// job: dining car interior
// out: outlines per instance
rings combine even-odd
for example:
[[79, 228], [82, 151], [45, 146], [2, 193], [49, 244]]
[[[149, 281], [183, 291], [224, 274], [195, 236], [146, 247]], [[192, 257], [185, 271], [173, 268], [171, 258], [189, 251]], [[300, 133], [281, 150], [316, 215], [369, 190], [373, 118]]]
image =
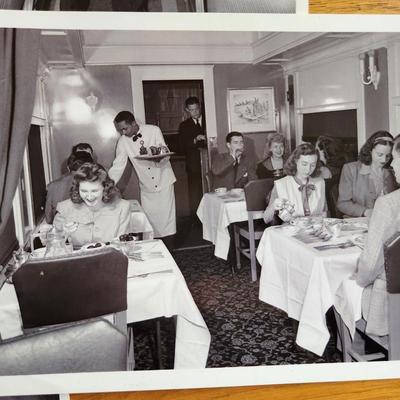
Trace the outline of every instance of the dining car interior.
[[1, 52], [0, 149], [0, 376], [76, 372], [202, 368], [367, 361], [400, 359], [398, 258], [400, 253], [396, 207], [399, 200], [400, 160], [400, 33], [300, 32], [257, 32], [70, 30], [2, 28]]

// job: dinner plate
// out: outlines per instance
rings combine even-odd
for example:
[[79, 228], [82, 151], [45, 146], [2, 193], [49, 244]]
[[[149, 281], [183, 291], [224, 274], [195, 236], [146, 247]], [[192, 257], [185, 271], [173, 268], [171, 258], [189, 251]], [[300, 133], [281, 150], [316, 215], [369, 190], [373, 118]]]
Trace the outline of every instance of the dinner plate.
[[229, 191], [229, 193], [230, 195], [238, 197], [244, 195], [244, 190], [240, 188], [234, 188]]
[[168, 157], [175, 154], [175, 152], [170, 152], [168, 153], [164, 153], [156, 155], [148, 155], [150, 154], [143, 155], [139, 155], [135, 156], [136, 159], [149, 160], [160, 160], [166, 157]]
[[32, 251], [31, 253], [31, 257], [34, 258], [43, 258], [45, 254], [46, 250], [46, 247], [41, 247], [43, 248], [38, 248]]

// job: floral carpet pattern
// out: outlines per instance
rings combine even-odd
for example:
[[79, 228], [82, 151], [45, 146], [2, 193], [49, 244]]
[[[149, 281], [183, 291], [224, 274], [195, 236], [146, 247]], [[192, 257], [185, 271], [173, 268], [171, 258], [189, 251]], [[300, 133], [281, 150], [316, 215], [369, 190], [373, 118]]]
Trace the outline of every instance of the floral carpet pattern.
[[[213, 256], [213, 247], [192, 250], [176, 251], [173, 255], [184, 276], [194, 299], [211, 333], [211, 343], [207, 367], [225, 367], [294, 364], [332, 362], [341, 362], [341, 354], [336, 349], [336, 342], [333, 335], [323, 356], [320, 357], [297, 346], [295, 342], [296, 324], [282, 311], [262, 302], [258, 298], [258, 282], [251, 282], [249, 261], [243, 259], [242, 268], [233, 274], [229, 263]], [[151, 322], [135, 324], [135, 349], [136, 369], [155, 369], [154, 356], [154, 343]], [[162, 347], [164, 368], [173, 368], [174, 336], [174, 328], [173, 319], [162, 319]], [[328, 314], [327, 321], [334, 333], [333, 320]]]

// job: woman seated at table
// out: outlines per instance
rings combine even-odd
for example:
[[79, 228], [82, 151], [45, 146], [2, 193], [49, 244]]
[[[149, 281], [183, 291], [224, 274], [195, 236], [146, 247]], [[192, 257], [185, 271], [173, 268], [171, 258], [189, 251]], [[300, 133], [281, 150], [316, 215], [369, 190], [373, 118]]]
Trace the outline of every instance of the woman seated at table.
[[340, 212], [337, 210], [338, 188], [341, 171], [345, 160], [339, 148], [340, 144], [337, 139], [327, 136], [319, 136], [315, 145], [316, 149], [319, 153], [321, 165], [320, 169], [321, 171], [321, 177], [325, 179], [327, 207], [331, 217], [337, 217], [341, 216]]
[[286, 160], [286, 152], [285, 139], [283, 135], [279, 133], [276, 133], [269, 136], [266, 141], [264, 152], [264, 159], [260, 161], [257, 165], [256, 173], [259, 179], [270, 178], [278, 178], [284, 176], [283, 167]]
[[344, 215], [354, 217], [371, 216], [376, 199], [380, 196], [391, 192], [397, 187], [392, 173], [387, 167], [391, 154], [393, 139], [392, 135], [386, 131], [378, 131], [371, 136], [362, 147], [359, 154], [359, 161], [348, 163], [343, 166], [339, 184], [339, 193], [337, 207]]
[[70, 194], [70, 198], [57, 204], [57, 213], [54, 220], [54, 226], [63, 225], [76, 230], [71, 235], [72, 241], [74, 246], [81, 246], [88, 243], [95, 242], [104, 242], [109, 241], [116, 237], [129, 231], [130, 215], [130, 203], [126, 200], [121, 199], [119, 192], [115, 185], [114, 181], [110, 179], [105, 169], [100, 165], [96, 163], [84, 163], [76, 172], [74, 176]]
[[[386, 276], [384, 266], [384, 255], [383, 250], [385, 242], [396, 233], [400, 231], [400, 221], [399, 217], [400, 203], [400, 188], [377, 199], [371, 217], [365, 247], [360, 257], [358, 264], [358, 269], [355, 277], [358, 285], [365, 288], [362, 295], [362, 315], [367, 322], [366, 329], [366, 333], [380, 336], [388, 334], [388, 309], [386, 285]], [[394, 171], [396, 181], [400, 184], [400, 135], [394, 139], [393, 158], [391, 165]]]
[[311, 143], [304, 143], [296, 147], [284, 165], [284, 171], [287, 176], [274, 182], [274, 187], [271, 194], [268, 206], [264, 213], [264, 219], [266, 223], [270, 223], [273, 219], [276, 211], [282, 209], [283, 202], [290, 202], [290, 212], [283, 213], [279, 212], [279, 217], [285, 222], [294, 217], [303, 216], [326, 215], [325, 187], [325, 183], [323, 178], [319, 176], [319, 156], [317, 151]]
[[321, 177], [325, 179], [332, 179], [335, 181], [339, 181], [341, 170], [345, 160], [340, 154], [339, 148], [340, 144], [337, 140], [331, 137], [322, 135], [318, 137], [316, 142], [315, 147], [319, 154], [321, 165], [320, 169], [321, 173]]

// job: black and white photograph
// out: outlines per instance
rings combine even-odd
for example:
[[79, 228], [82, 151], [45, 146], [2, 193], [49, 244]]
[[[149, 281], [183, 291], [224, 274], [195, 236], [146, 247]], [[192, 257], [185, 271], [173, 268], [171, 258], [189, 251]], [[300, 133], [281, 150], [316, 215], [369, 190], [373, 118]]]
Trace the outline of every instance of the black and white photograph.
[[[399, 254], [400, 152], [400, 79], [400, 33], [341, 32], [191, 31], [41, 29], [1, 28], [0, 165], [0, 376], [128, 371], [181, 370], [384, 361], [399, 360], [397, 259]], [[236, 130], [231, 127], [230, 114], [240, 107], [242, 120], [254, 112], [263, 120], [263, 90], [268, 89], [268, 128]], [[237, 105], [227, 106], [233, 89], [238, 95]]]

